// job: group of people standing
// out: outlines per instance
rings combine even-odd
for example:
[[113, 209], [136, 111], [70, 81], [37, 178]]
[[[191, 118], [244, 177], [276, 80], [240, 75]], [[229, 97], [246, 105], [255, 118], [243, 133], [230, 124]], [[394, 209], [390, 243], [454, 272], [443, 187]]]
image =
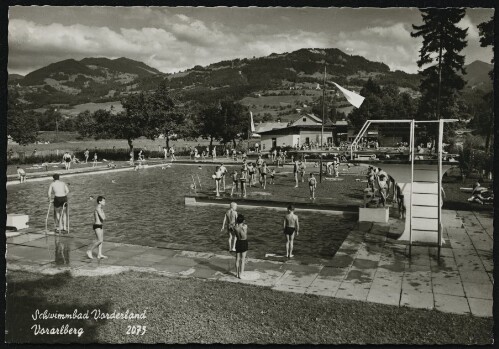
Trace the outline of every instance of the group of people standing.
[[[236, 277], [240, 279], [244, 272], [246, 255], [248, 250], [248, 227], [244, 215], [237, 213], [237, 204], [232, 202], [228, 211], [225, 213], [221, 229], [221, 233], [226, 229], [229, 237], [228, 241], [229, 247], [229, 251], [236, 253], [235, 267], [236, 271]], [[283, 221], [283, 233], [286, 238], [286, 257], [290, 258], [294, 257], [293, 253], [294, 243], [294, 239], [299, 233], [299, 221], [298, 217], [294, 212], [295, 209], [293, 205], [289, 205]]]

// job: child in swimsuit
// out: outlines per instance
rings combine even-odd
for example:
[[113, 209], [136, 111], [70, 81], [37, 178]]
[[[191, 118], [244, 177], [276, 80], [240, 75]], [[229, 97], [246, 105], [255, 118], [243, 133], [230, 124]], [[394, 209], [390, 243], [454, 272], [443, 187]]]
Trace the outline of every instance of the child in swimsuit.
[[222, 173], [220, 169], [220, 167], [217, 167], [213, 178], [215, 179], [216, 189], [216, 196], [219, 197], [220, 195], [220, 184], [222, 177]]
[[274, 177], [275, 177], [275, 173], [276, 173], [274, 168], [272, 168], [270, 175], [270, 184], [275, 184]]
[[300, 171], [301, 181], [304, 182], [305, 170], [306, 166], [305, 166], [304, 162], [300, 162], [299, 173]]
[[237, 211], [237, 205], [234, 201], [230, 205], [230, 209], [228, 210], [224, 216], [223, 224], [222, 225], [221, 232], [225, 231], [224, 230], [225, 225], [227, 222], [227, 231], [229, 235], [229, 251], [233, 252], [236, 251], [236, 243], [237, 237], [236, 237], [234, 229], [236, 224], [236, 219], [238, 215], [236, 209]]
[[235, 245], [236, 257], [236, 277], [240, 278], [244, 272], [245, 263], [245, 259], [248, 248], [247, 235], [247, 226], [245, 223], [245, 218], [242, 214], [237, 216], [236, 220], [236, 224], [234, 228], [235, 234], [237, 238]]
[[294, 207], [295, 206], [291, 205], [287, 208], [288, 212], [284, 218], [284, 233], [287, 239], [286, 244], [286, 257], [290, 258], [293, 257], [293, 244], [295, 235], [297, 236], [299, 233], [299, 225], [298, 216], [294, 214]]
[[315, 200], [315, 192], [317, 184], [317, 181], [314, 175], [314, 173], [310, 173], [309, 177], [310, 177], [308, 182], [309, 186], [310, 194], [310, 199]]
[[293, 171], [295, 182], [295, 188], [298, 188], [298, 176], [299, 166], [299, 162], [300, 161], [296, 160], [293, 167]]

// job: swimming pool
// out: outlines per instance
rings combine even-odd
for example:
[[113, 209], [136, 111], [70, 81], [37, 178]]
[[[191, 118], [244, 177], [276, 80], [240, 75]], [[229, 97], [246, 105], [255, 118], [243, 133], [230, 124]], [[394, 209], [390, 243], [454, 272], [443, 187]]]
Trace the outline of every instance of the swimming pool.
[[[228, 245], [226, 232], [220, 231], [224, 214], [228, 207], [197, 207], [184, 205], [184, 195], [189, 193], [193, 174], [196, 180], [198, 175], [204, 188], [213, 188], [213, 183], [210, 179], [214, 166], [194, 166], [174, 164], [171, 168], [154, 167], [142, 170], [70, 177], [65, 179], [62, 174], [61, 179], [69, 184], [70, 230], [72, 236], [93, 238], [92, 221], [97, 196], [102, 195], [106, 197], [105, 211], [108, 218], [105, 225], [105, 241], [110, 241], [158, 247], [171, 247], [173, 243], [177, 248], [216, 252], [226, 250]], [[333, 256], [345, 238], [355, 225], [355, 218], [346, 218], [325, 213], [305, 212], [296, 211], [300, 218], [301, 232], [295, 243], [295, 255], [326, 258]], [[248, 227], [248, 238], [251, 250], [261, 255], [267, 253], [284, 254], [285, 238], [282, 232], [282, 219], [284, 213], [265, 208], [239, 209], [245, 216]], [[45, 230], [45, 219], [48, 207], [47, 196], [49, 181], [27, 183], [8, 187], [7, 202], [7, 213], [27, 213], [30, 217], [30, 227], [39, 230]], [[49, 218], [49, 228], [53, 228], [52, 211]]]

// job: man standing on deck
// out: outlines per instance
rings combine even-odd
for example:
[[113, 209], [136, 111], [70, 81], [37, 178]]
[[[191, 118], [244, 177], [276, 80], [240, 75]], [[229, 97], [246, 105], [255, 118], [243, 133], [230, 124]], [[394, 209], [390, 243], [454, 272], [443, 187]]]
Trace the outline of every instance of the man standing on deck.
[[67, 224], [68, 220], [67, 213], [67, 195], [69, 192], [68, 186], [63, 182], [59, 180], [59, 174], [54, 174], [53, 177], [54, 180], [49, 187], [48, 192], [48, 196], [49, 204], [51, 201], [51, 197], [52, 191], [54, 194], [54, 222], [56, 226], [56, 233], [58, 233], [62, 230], [63, 232], [67, 231]]

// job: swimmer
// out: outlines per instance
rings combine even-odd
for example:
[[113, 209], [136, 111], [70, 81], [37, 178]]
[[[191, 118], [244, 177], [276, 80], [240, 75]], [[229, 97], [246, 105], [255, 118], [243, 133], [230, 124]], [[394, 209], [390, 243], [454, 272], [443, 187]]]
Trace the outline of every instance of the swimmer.
[[49, 187], [48, 192], [48, 197], [49, 203], [52, 201], [51, 196], [52, 192], [54, 193], [54, 197], [53, 201], [54, 207], [54, 222], [56, 226], [56, 233], [58, 233], [62, 230], [63, 231], [67, 231], [67, 223], [68, 219], [67, 214], [67, 195], [69, 192], [68, 186], [63, 182], [58, 179], [60, 178], [59, 174], [53, 174], [53, 181]]
[[215, 179], [216, 191], [216, 196], [219, 197], [220, 195], [220, 182], [222, 178], [222, 173], [220, 169], [220, 167], [217, 167], [213, 178]]
[[266, 176], [267, 177], [268, 170], [266, 162], [263, 162], [260, 172], [260, 182], [263, 187], [263, 189], [266, 189], [267, 180]]
[[254, 173], [255, 175], [255, 168], [253, 164], [253, 163], [250, 162], [248, 165], [248, 171], [249, 181], [248, 179], [249, 187], [251, 187], [255, 184]]
[[230, 196], [232, 197], [234, 193], [234, 188], [237, 194], [238, 188], [238, 175], [236, 170], [234, 170], [232, 174], [232, 180], [233, 180], [231, 192]]
[[236, 224], [236, 219], [238, 215], [237, 212], [237, 205], [234, 201], [230, 205], [230, 209], [228, 210], [224, 216], [224, 219], [222, 225], [221, 231], [222, 233], [227, 222], [227, 232], [229, 236], [229, 241], [228, 239], [229, 247], [229, 251], [233, 252], [236, 251], [236, 243], [237, 237], [236, 237], [234, 229]]
[[94, 153], [93, 163], [92, 167], [96, 167], [97, 166], [97, 162], [98, 158], [97, 153]]
[[291, 258], [295, 255], [292, 254], [293, 250], [293, 244], [295, 235], [298, 236], [299, 232], [299, 223], [298, 216], [294, 214], [294, 205], [289, 205], [287, 209], [288, 213], [284, 216], [284, 231], [283, 231], [285, 235], [287, 240], [286, 245], [286, 257]]
[[171, 161], [172, 162], [177, 160], [175, 156], [175, 149], [173, 145], [170, 149]]
[[274, 184], [273, 185], [275, 184], [275, 179], [274, 181], [275, 176], [275, 172], [276, 173], [274, 168], [273, 167], [270, 173], [270, 184]]
[[245, 218], [242, 214], [238, 215], [234, 229], [237, 240], [235, 244], [236, 258], [236, 277], [241, 278], [242, 274], [244, 274], [245, 261], [246, 255], [248, 249], [247, 234], [247, 226], [245, 222]]
[[71, 163], [72, 159], [70, 154], [68, 153], [70, 152], [65, 152], [62, 159], [64, 159], [63, 160], [65, 167], [66, 170], [69, 170], [70, 168]]
[[223, 163], [220, 164], [220, 169], [222, 176], [221, 182], [222, 182], [223, 191], [225, 191], [226, 184], [225, 179], [226, 174], [228, 171], [226, 167], [225, 167]]
[[92, 253], [95, 248], [98, 247], [98, 253], [97, 258], [101, 259], [105, 259], [109, 258], [102, 254], [103, 234], [103, 224], [106, 218], [105, 214], [103, 210], [103, 206], [105, 206], [105, 198], [102, 196], [98, 196], [97, 200], [97, 204], [96, 208], [94, 212], [94, 220], [93, 229], [96, 235], [97, 239], [89, 248], [87, 251], [87, 255], [90, 259], [94, 259]]
[[317, 184], [317, 181], [314, 175], [314, 173], [310, 173], [309, 177], [309, 181], [308, 181], [310, 193], [310, 198], [311, 200], [315, 200], [315, 192]]
[[241, 185], [241, 194], [244, 196], [242, 197], [246, 197], [246, 184], [248, 177], [248, 168], [246, 164], [244, 164], [241, 171], [240, 181]]
[[116, 184], [116, 181], [113, 179], [111, 182], [114, 184]]
[[299, 165], [299, 161], [297, 160], [294, 162], [293, 171], [295, 182], [295, 188], [298, 188], [298, 177]]
[[89, 155], [90, 154], [88, 149], [89, 148], [85, 149], [84, 154], [85, 159], [85, 163], [89, 162], [88, 161]]
[[379, 191], [381, 198], [381, 202], [383, 206], [384, 207], [385, 207], [388, 194], [389, 190], [389, 183], [387, 180], [387, 175], [384, 174], [386, 173], [382, 173], [378, 176], [376, 176], [377, 183], [379, 190]]
[[20, 182], [21, 183], [22, 183], [26, 181], [26, 174], [25, 170], [17, 166], [17, 175]]
[[300, 162], [300, 165], [299, 170], [302, 183], [304, 182], [305, 172], [306, 167], [304, 162]]

